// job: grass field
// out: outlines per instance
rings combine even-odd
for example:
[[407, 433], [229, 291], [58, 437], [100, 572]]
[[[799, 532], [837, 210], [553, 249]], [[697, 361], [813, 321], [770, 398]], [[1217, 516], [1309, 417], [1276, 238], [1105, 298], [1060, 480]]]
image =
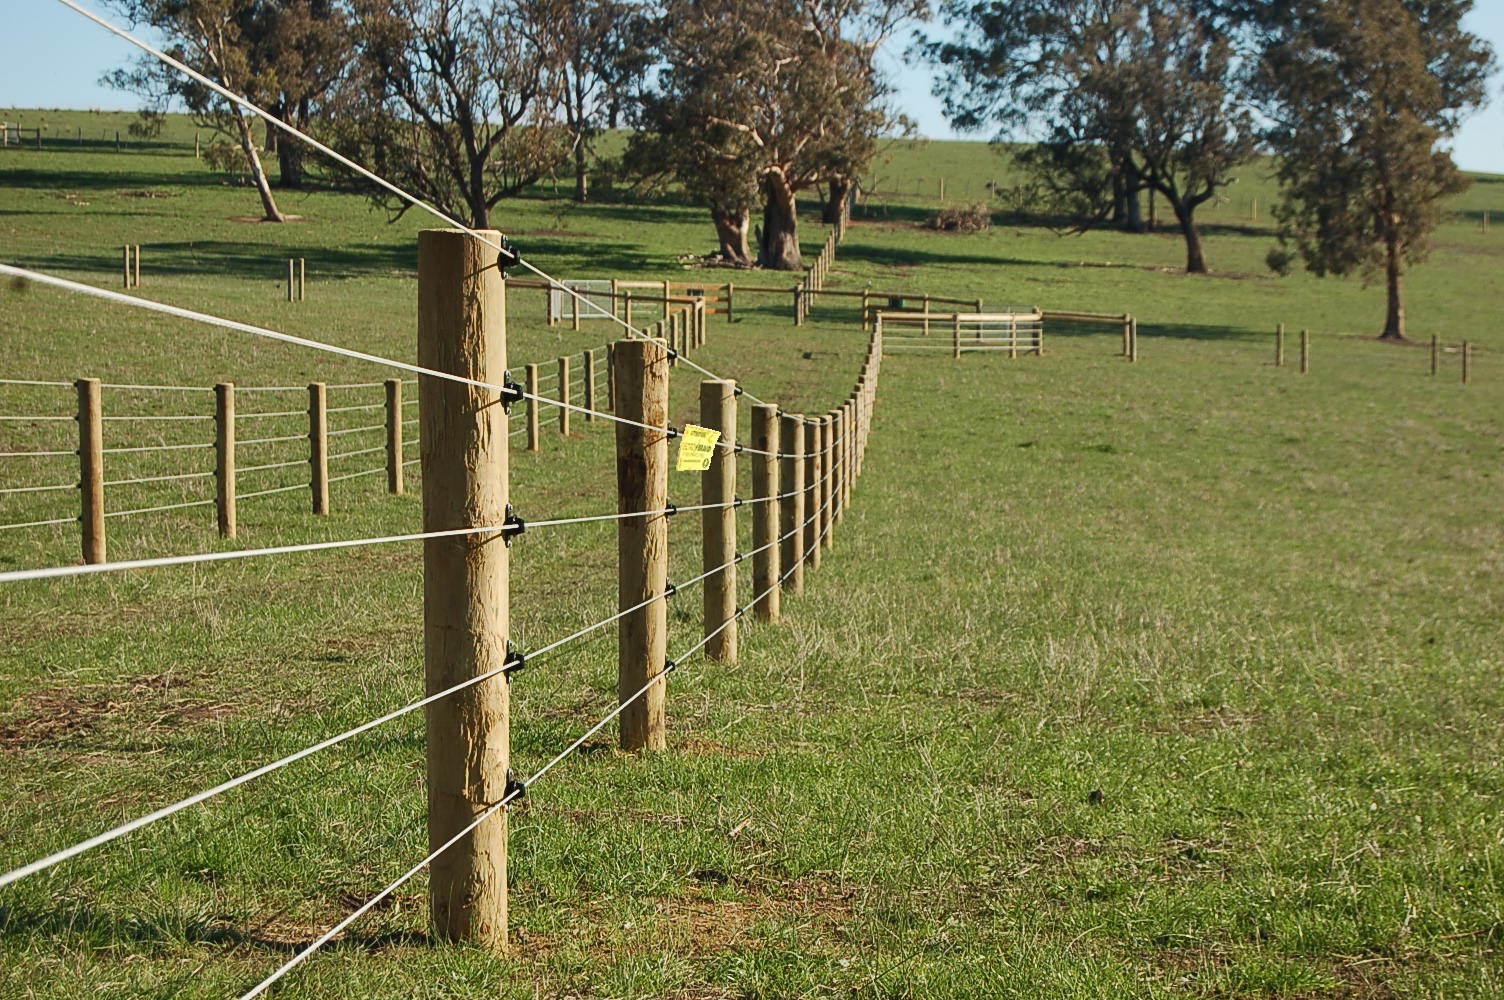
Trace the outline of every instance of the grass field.
[[[512, 816], [512, 955], [430, 942], [422, 876], [278, 988], [286, 997], [661, 997], [688, 1000], [817, 997], [1504, 997], [1504, 335], [1494, 318], [1504, 230], [1480, 231], [1504, 180], [1484, 177], [1452, 205], [1433, 260], [1410, 277], [1412, 335], [1477, 343], [1473, 385], [1460, 386], [1454, 354], [1431, 380], [1426, 351], [1372, 342], [1384, 310], [1379, 289], [1263, 272], [1268, 185], [1257, 168], [1207, 220], [1212, 276], [1185, 277], [1175, 235], [1058, 237], [1018, 216], [971, 238], [925, 231], [939, 188], [964, 199], [1007, 167], [978, 145], [894, 143], [838, 260], [833, 285], [1136, 314], [1142, 362], [1126, 365], [1112, 333], [1048, 332], [1043, 358], [894, 356], [886, 360], [867, 465], [832, 551], [778, 626], [748, 627], [736, 668], [689, 660], [669, 682], [670, 752], [642, 758], [617, 754], [609, 729], [534, 789]], [[422, 691], [420, 551], [390, 546], [0, 588], [0, 869], [8, 869], [409, 702]], [[0, 892], [0, 997], [236, 996], [424, 855], [422, 723], [411, 716]], [[109, 117], [46, 112], [57, 148], [0, 150], [0, 260], [116, 288], [120, 243], [141, 243], [145, 296], [405, 360], [414, 352], [416, 214], [390, 225], [353, 196], [316, 191], [285, 202], [303, 221], [282, 228], [243, 221], [256, 199], [193, 161], [191, 126], [175, 120], [159, 148], [65, 147], [68, 134], [113, 134]], [[371, 381], [386, 370], [15, 284], [0, 290], [1, 378], [242, 386]], [[682, 277], [678, 256], [712, 247], [701, 211], [669, 202], [573, 205], [540, 191], [498, 214], [524, 255], [557, 276]], [[820, 412], [844, 398], [866, 343], [851, 308], [829, 298], [796, 330], [785, 297], [766, 296], [729, 325], [715, 318], [699, 361], [794, 411]], [[513, 638], [532, 649], [614, 611], [614, 531], [607, 525], [530, 532], [513, 547]], [[529, 773], [614, 706], [615, 652], [611, 631], [530, 664], [513, 686], [514, 766]], [[614, 510], [611, 425], [574, 423], [575, 436], [513, 455], [512, 499], [529, 519]], [[338, 484], [331, 517], [312, 519], [299, 492], [243, 505], [241, 546], [417, 531], [418, 498], [384, 496], [378, 477]], [[216, 549], [208, 507], [113, 521], [112, 558]], [[538, 291], [513, 295], [509, 350], [518, 365], [605, 342], [608, 330], [547, 328]], [[0, 532], [0, 569], [76, 560], [75, 526]], [[0, 415], [72, 413], [69, 389], [0, 385]], [[115, 391], [107, 413], [207, 413], [203, 395]], [[0, 451], [72, 447], [69, 422], [0, 423]], [[1273, 326], [1317, 330], [1312, 375], [1272, 367]], [[0, 497], [0, 523], [70, 515], [71, 494]], [[67, 480], [65, 458], [0, 464], [0, 488]], [[686, 516], [671, 523], [672, 580], [696, 573], [699, 526]], [[197, 442], [205, 428], [189, 423], [120, 427], [118, 441]], [[698, 594], [671, 605], [669, 656], [698, 639]], [[110, 475], [202, 469], [207, 459], [119, 458]], [[309, 302], [288, 305], [278, 282], [288, 257], [308, 258]], [[148, 505], [204, 494], [190, 485], [148, 485], [118, 502]], [[674, 372], [674, 420], [691, 417], [696, 379]], [[257, 398], [259, 410], [300, 409], [297, 391]], [[0, 117], [32, 127], [44, 113], [8, 109]], [[670, 497], [694, 496], [697, 483], [676, 475]], [[298, 417], [264, 423], [294, 435]]]

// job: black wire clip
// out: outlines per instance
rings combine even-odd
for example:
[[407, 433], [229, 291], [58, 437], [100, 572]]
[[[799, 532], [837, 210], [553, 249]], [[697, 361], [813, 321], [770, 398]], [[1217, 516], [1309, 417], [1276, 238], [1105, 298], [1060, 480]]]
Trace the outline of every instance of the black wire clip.
[[678, 591], [677, 585], [671, 582], [666, 582], [664, 594], [665, 599], [674, 597]]
[[666, 429], [666, 440], [672, 440], [681, 436], [681, 431], [670, 424]]
[[677, 505], [671, 502], [666, 502], [664, 512], [664, 517], [669, 518], [675, 516], [678, 512]]
[[527, 792], [527, 786], [525, 782], [520, 781], [515, 778], [512, 770], [508, 768], [504, 793], [504, 798], [510, 798], [514, 801], [519, 800], [525, 797]]
[[513, 537], [523, 534], [526, 529], [526, 521], [516, 515], [512, 505], [508, 504], [506, 508], [506, 515], [500, 530], [506, 546], [511, 547]]
[[741, 496], [735, 496], [733, 500], [732, 507], [737, 508], [741, 507], [745, 502]]
[[523, 401], [524, 396], [524, 389], [514, 381], [509, 371], [503, 371], [502, 386], [500, 397], [504, 413], [510, 413], [512, 403]]
[[674, 348], [667, 348], [667, 359], [672, 360], [679, 358], [679, 354]]
[[498, 260], [498, 267], [502, 269], [501, 273], [503, 278], [507, 278], [506, 269], [516, 267], [521, 264], [520, 253], [515, 249], [506, 235], [502, 235], [500, 242], [501, 247]]
[[744, 445], [740, 443], [733, 444], [733, 454], [742, 454], [744, 450]]
[[744, 391], [743, 387], [739, 384], [735, 384], [733, 388], [733, 396], [739, 397], [743, 395]]
[[515, 648], [509, 639], [507, 645], [507, 651], [501, 671], [503, 676], [510, 680], [512, 674], [521, 671], [526, 665], [526, 655]]
[[677, 669], [678, 663], [673, 660], [666, 660], [665, 664], [660, 676], [667, 675]]

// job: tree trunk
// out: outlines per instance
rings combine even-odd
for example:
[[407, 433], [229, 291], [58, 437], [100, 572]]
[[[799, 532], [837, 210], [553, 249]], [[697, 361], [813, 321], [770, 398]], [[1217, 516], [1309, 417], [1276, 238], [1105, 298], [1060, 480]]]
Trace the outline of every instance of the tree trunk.
[[842, 215], [844, 202], [849, 198], [853, 183], [850, 178], [840, 177], [829, 181], [829, 196], [822, 215], [822, 221], [828, 225], [835, 225], [840, 222]]
[[1186, 272], [1191, 273], [1207, 273], [1208, 270], [1202, 238], [1194, 220], [1194, 205], [1167, 198], [1171, 202], [1185, 240], [1187, 257]]
[[777, 270], [802, 272], [803, 266], [797, 235], [797, 217], [794, 193], [781, 170], [770, 170], [763, 176], [762, 185], [765, 203], [758, 262], [761, 267]]
[[278, 187], [285, 190], [302, 190], [304, 186], [303, 155], [303, 148], [299, 142], [288, 141], [279, 143], [277, 152], [279, 172]]
[[739, 267], [749, 267], [753, 263], [748, 242], [748, 232], [750, 224], [749, 213], [745, 210], [735, 210], [712, 207], [711, 212], [717, 234], [720, 254], [727, 262]]
[[231, 103], [231, 111], [243, 151], [250, 169], [253, 181], [261, 200], [263, 208], [263, 220], [273, 222], [286, 222], [285, 217], [279, 210], [273, 197], [269, 183], [261, 163], [250, 123], [238, 106]]
[[584, 203], [588, 201], [588, 186], [587, 163], [585, 143], [582, 138], [574, 143], [574, 154], [575, 182], [574, 201], [578, 203]]
[[1401, 258], [1401, 249], [1397, 241], [1389, 240], [1386, 247], [1387, 311], [1386, 325], [1380, 339], [1395, 340], [1406, 340], [1405, 314], [1402, 297], [1403, 268]]
[[[1141, 174], [1131, 157], [1125, 157], [1123, 161], [1122, 176], [1122, 199], [1121, 212], [1119, 220], [1124, 231], [1132, 233], [1142, 233], [1147, 230], [1142, 211], [1142, 197], [1146, 187]], [[1154, 193], [1150, 189], [1151, 206]]]

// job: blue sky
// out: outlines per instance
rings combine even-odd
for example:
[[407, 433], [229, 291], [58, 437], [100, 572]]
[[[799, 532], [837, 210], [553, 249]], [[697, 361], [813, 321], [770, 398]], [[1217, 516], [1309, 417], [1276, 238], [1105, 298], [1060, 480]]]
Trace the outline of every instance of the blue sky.
[[[131, 60], [132, 48], [53, 0], [0, 0], [6, 29], [4, 57], [0, 59], [0, 107], [132, 109], [137, 106], [134, 97], [98, 85], [100, 75]], [[1490, 105], [1470, 118], [1455, 141], [1454, 155], [1463, 169], [1504, 174], [1504, 81], [1496, 77], [1491, 86]], [[897, 106], [918, 123], [920, 134], [932, 138], [954, 138], [943, 117], [938, 100], [930, 95], [931, 78], [924, 68], [904, 66], [900, 44], [886, 55], [887, 69], [898, 86]], [[1470, 30], [1490, 41], [1504, 62], [1504, 1], [1480, 0], [1467, 21]]]

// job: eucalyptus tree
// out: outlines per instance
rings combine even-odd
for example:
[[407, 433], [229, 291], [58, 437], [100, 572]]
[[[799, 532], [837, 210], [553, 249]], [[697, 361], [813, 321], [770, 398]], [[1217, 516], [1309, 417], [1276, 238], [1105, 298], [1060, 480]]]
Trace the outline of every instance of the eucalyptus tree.
[[1276, 155], [1284, 199], [1276, 210], [1281, 246], [1270, 255], [1270, 265], [1282, 271], [1290, 262], [1289, 246], [1316, 275], [1382, 274], [1388, 296], [1383, 338], [1405, 339], [1406, 327], [1402, 280], [1408, 267], [1424, 260], [1441, 213], [1441, 198], [1463, 191], [1467, 182], [1442, 144], [1455, 133], [1465, 115], [1483, 102], [1494, 59], [1487, 44], [1461, 27], [1471, 0], [1299, 0], [1264, 13], [1268, 35], [1258, 82], [1272, 124], [1266, 136]]

